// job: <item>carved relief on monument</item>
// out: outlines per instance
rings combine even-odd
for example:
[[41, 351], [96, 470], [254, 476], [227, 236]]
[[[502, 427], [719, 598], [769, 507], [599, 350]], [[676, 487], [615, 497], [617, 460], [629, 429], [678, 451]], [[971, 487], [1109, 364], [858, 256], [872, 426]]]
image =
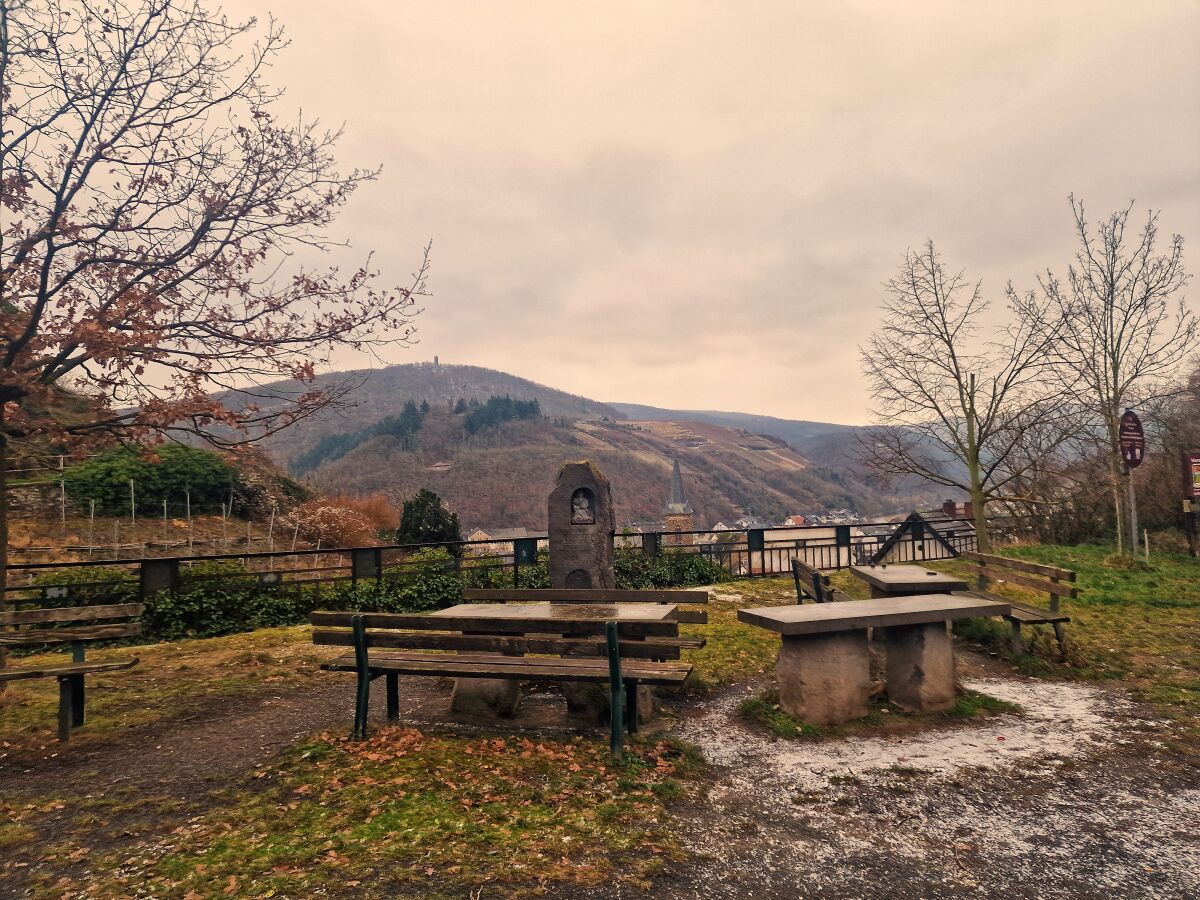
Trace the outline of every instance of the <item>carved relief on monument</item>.
[[588, 589], [592, 588], [592, 579], [588, 572], [581, 569], [576, 569], [567, 574], [565, 587], [576, 589]]
[[589, 489], [581, 487], [574, 491], [572, 498], [572, 515], [571, 520], [572, 524], [582, 524], [589, 525], [595, 523], [595, 509], [594, 496]]

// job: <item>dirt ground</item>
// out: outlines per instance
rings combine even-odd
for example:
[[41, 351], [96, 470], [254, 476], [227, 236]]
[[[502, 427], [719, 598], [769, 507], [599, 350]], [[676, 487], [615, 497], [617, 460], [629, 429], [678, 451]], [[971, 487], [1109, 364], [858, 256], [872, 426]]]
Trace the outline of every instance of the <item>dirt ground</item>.
[[[712, 767], [706, 799], [678, 808], [674, 826], [691, 858], [658, 878], [650, 891], [616, 885], [598, 896], [682, 898], [1200, 897], [1200, 784], [1195, 758], [1175, 754], [1163, 739], [1165, 728], [1117, 691], [1081, 684], [1016, 678], [985, 658], [963, 652], [963, 677], [969, 687], [1021, 705], [1026, 712], [903, 737], [804, 741], [778, 739], [740, 721], [737, 703], [764, 686], [749, 682], [688, 703], [661, 725], [701, 748]], [[4, 801], [13, 804], [61, 791], [65, 781], [107, 805], [89, 835], [92, 852], [153, 841], [221, 803], [221, 792], [242, 782], [282, 747], [316, 731], [349, 727], [351, 679], [331, 677], [252, 701], [216, 703], [175, 725], [142, 727], [103, 745], [19, 754], [0, 761]], [[468, 733], [485, 725], [448, 716], [448, 686], [428, 679], [404, 680], [402, 717], [407, 723]], [[53, 874], [22, 847], [11, 848], [0, 896], [20, 898], [35, 875], [61, 877], [65, 896], [87, 883], [87, 860], [55, 861]], [[535, 693], [504, 732], [526, 729], [553, 734], [578, 731], [578, 723], [563, 721], [556, 697]], [[42, 842], [80, 822], [49, 808], [40, 824]], [[545, 896], [584, 897], [550, 888]]]

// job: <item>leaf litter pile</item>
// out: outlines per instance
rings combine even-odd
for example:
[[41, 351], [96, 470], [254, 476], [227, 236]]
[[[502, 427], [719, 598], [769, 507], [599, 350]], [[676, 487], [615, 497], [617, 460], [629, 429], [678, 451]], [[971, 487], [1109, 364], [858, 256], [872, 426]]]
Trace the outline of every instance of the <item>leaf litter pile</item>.
[[605, 747], [596, 742], [438, 736], [407, 728], [390, 728], [361, 743], [325, 734], [293, 748], [227, 798], [227, 805], [176, 830], [167, 840], [107, 861], [108, 876], [92, 882], [96, 894], [140, 892], [194, 898], [217, 896], [306, 896], [314, 887], [420, 888], [421, 897], [487, 883], [505, 893], [519, 894], [551, 881], [593, 886], [616, 878], [640, 884], [679, 854], [664, 827], [665, 802], [698, 790], [698, 762], [685, 746], [671, 740], [630, 744], [624, 762], [611, 764]]

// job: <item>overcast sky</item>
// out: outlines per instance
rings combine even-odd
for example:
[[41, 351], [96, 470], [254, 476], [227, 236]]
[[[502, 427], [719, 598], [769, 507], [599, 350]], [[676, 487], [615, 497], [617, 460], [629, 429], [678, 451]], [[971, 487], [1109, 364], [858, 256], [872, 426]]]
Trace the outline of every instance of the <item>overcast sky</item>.
[[654, 0], [603, 3], [362, 0], [228, 0], [224, 8], [235, 17], [275, 13], [294, 41], [271, 79], [288, 90], [284, 103], [347, 130], [339, 156], [347, 166], [383, 164], [382, 178], [357, 196], [336, 227], [359, 251], [373, 250], [389, 282], [404, 282], [427, 238], [434, 240], [433, 268], [418, 348], [388, 353], [388, 363], [431, 359], [492, 367], [596, 399], [854, 423], [868, 421], [870, 404], [856, 350], [875, 323], [881, 290], [906, 248], [933, 237], [952, 266], [966, 268], [998, 304], [1007, 279], [1028, 287], [1041, 267], [1063, 268], [1073, 249], [1067, 193], [1076, 192], [1097, 216], [1129, 201], [1162, 210], [1162, 228], [1189, 236], [1188, 267], [1200, 271], [1200, 2], [849, 2]]

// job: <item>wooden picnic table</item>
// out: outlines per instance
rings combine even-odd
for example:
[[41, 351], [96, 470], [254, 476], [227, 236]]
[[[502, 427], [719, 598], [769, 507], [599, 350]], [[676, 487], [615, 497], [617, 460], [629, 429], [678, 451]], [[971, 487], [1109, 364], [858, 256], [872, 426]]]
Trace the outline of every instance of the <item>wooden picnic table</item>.
[[882, 565], [878, 566], [850, 566], [851, 574], [869, 584], [872, 598], [906, 596], [948, 592], [969, 589], [969, 582], [964, 578], [945, 574], [914, 565]]
[[[676, 605], [665, 603], [618, 603], [602, 604], [548, 601], [524, 603], [465, 603], [433, 612], [432, 616], [470, 623], [472, 630], [484, 631], [491, 627], [501, 628], [505, 633], [512, 633], [514, 626], [528, 626], [527, 631], [555, 630], [561, 625], [615, 621], [619, 623], [668, 625], [677, 631], [678, 624], [675, 620]], [[667, 634], [667, 630], [655, 630], [655, 634]]]
[[[589, 603], [544, 601], [525, 603], [466, 603], [433, 612], [430, 617], [448, 620], [448, 627], [460, 629], [466, 634], [491, 634], [524, 635], [553, 634], [565, 637], [599, 633], [607, 622], [616, 622], [622, 636], [633, 640], [660, 637], [678, 638], [677, 605], [669, 603]], [[490, 709], [503, 716], [514, 714], [519, 702], [519, 686], [516, 680], [460, 677], [456, 679], [451, 708], [457, 711]], [[586, 691], [574, 691], [568, 687], [563, 690], [570, 710], [578, 712], [592, 705]], [[640, 687], [641, 699], [630, 697], [635, 710], [635, 723], [638, 707], [647, 714], [653, 709], [653, 699], [649, 687]]]
[[871, 683], [867, 629], [887, 628], [886, 678], [889, 700], [909, 711], [932, 711], [948, 709], [955, 699], [953, 645], [945, 623], [954, 619], [1008, 614], [1009, 605], [981, 598], [940, 594], [746, 609], [738, 610], [738, 620], [777, 632], [783, 637], [776, 670], [781, 707], [809, 724], [834, 724], [861, 717], [867, 714]]

